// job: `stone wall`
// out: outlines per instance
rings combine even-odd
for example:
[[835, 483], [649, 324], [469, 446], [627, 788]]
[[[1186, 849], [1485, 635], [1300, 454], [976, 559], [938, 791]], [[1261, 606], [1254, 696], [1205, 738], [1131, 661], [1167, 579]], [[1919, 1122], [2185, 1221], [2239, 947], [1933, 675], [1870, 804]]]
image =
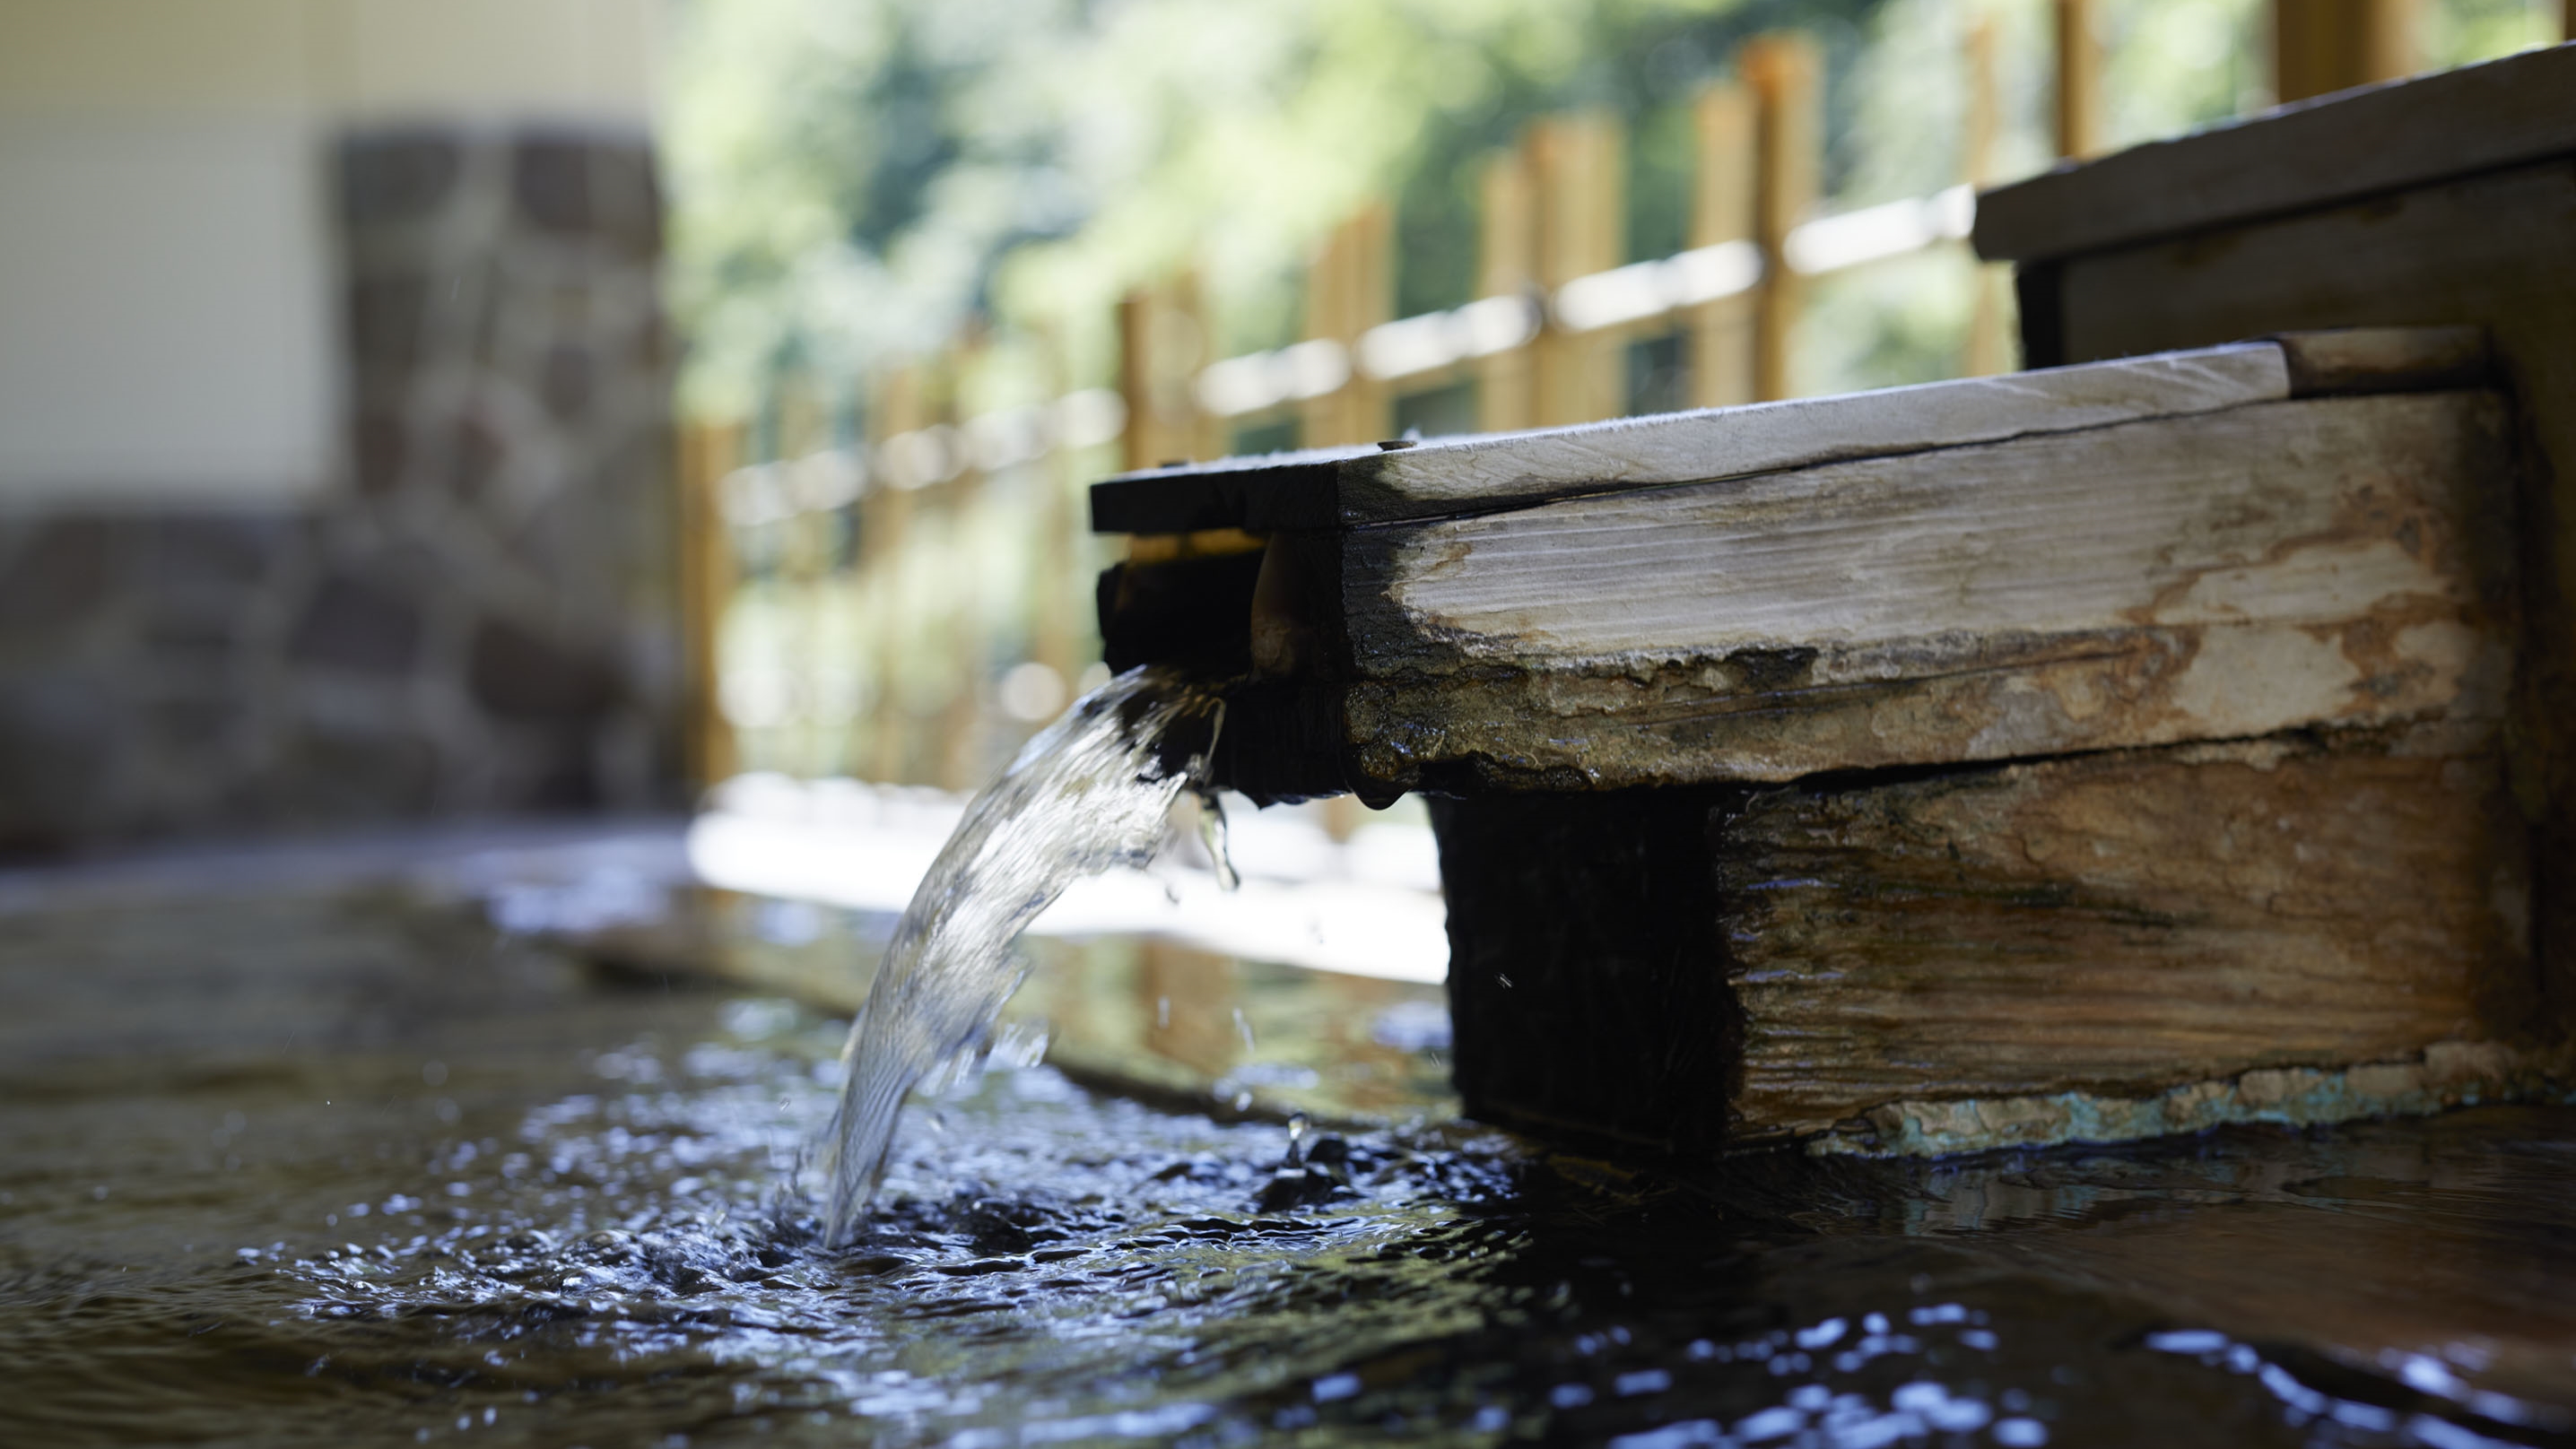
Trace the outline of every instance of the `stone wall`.
[[351, 135], [335, 148], [349, 427], [342, 479], [306, 506], [209, 512], [0, 513], [0, 853], [46, 852], [159, 834], [305, 827], [433, 816], [669, 804], [677, 794], [679, 657], [668, 446], [669, 351], [655, 289], [661, 218], [649, 146], [639, 138], [568, 132], [474, 133], [420, 129]]

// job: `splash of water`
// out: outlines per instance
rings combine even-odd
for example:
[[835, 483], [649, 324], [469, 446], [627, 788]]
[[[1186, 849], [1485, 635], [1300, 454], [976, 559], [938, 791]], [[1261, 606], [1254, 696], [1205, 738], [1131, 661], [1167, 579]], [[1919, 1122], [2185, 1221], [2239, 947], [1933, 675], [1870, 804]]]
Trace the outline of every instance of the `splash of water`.
[[1076, 879], [1119, 865], [1142, 865], [1152, 858], [1177, 797], [1202, 782], [1224, 710], [1217, 693], [1167, 668], [1145, 665], [1087, 695], [1025, 747], [1000, 779], [975, 799], [921, 883], [899, 923], [844, 1050], [847, 1078], [820, 1154], [827, 1180], [826, 1232], [833, 1243], [849, 1240], [873, 1195], [906, 1093], [941, 1064], [979, 1050], [1028, 968], [1010, 949], [1013, 939]]

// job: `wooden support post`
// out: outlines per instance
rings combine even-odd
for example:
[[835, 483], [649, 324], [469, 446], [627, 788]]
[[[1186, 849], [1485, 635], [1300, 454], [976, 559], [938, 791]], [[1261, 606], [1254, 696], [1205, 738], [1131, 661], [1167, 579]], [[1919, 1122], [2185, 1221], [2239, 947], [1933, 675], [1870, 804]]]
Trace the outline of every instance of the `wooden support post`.
[[[1718, 83], [1703, 90], [1694, 103], [1696, 154], [1692, 211], [1688, 243], [1694, 249], [1750, 239], [1754, 231], [1755, 111], [1753, 96], [1740, 84]], [[1755, 295], [1746, 293], [1698, 305], [1689, 315], [1691, 406], [1727, 406], [1754, 401], [1753, 346]]]
[[2421, 68], [2420, 0], [2273, 0], [2274, 88], [2278, 101], [2289, 102], [2409, 75]]
[[681, 430], [678, 471], [681, 535], [679, 557], [682, 625], [685, 654], [686, 749], [689, 784], [700, 791], [712, 788], [737, 772], [737, 747], [731, 724], [721, 705], [722, 623], [736, 585], [734, 546], [719, 496], [724, 480], [740, 462], [744, 430], [741, 424], [689, 424]]
[[[1528, 133], [1530, 168], [1537, 188], [1535, 266], [1538, 282], [1550, 294], [1575, 278], [1619, 266], [1624, 254], [1624, 166], [1616, 121], [1601, 115], [1543, 117]], [[1577, 334], [1558, 327], [1552, 319], [1537, 341], [1534, 361], [1536, 422], [1541, 425], [1568, 424], [1616, 416], [1626, 409], [1620, 338], [1616, 333]]]
[[[1983, 190], [1993, 180], [1993, 151], [1998, 128], [1998, 88], [1995, 70], [1995, 35], [1992, 20], [1981, 15], [1971, 20], [1966, 37], [1967, 114], [1962, 146], [1962, 181], [1974, 190]], [[1961, 366], [1962, 375], [1989, 376], [2011, 370], [2010, 346], [2004, 298], [2009, 284], [2008, 267], [1975, 262], [1971, 316]], [[2061, 22], [2070, 7], [2061, 2]]]
[[[1537, 292], [1535, 194], [1524, 148], [1495, 154], [1487, 160], [1481, 179], [1481, 222], [1478, 297], [1531, 297]], [[1525, 345], [1488, 355], [1477, 363], [1479, 427], [1487, 431], [1513, 431], [1532, 425], [1532, 352]]]
[[[2056, 149], [2060, 156], [2079, 159], [2097, 153], [2101, 144], [2100, 76], [2103, 55], [2095, 26], [2095, 8], [2091, 0], [2055, 0], [2056, 85], [2054, 111]], [[1979, 30], [1990, 30], [1992, 22], [1981, 20], [1975, 23]]]
[[1756, 303], [1754, 377], [1757, 397], [1768, 401], [1793, 395], [1792, 341], [1803, 303], [1803, 284], [1788, 264], [1786, 243], [1790, 231], [1806, 219], [1816, 203], [1821, 145], [1821, 55], [1812, 39], [1789, 33], [1775, 33], [1748, 40], [1739, 57], [1739, 70], [1756, 99], [1757, 162], [1755, 196], [1755, 238], [1762, 251], [1763, 272]]

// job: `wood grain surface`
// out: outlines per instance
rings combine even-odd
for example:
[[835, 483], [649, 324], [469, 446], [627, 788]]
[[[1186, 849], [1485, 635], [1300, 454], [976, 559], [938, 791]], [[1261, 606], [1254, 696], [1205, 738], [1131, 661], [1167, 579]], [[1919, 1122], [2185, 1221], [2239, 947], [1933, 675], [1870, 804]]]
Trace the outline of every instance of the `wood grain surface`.
[[2434, 1042], [2501, 1038], [2530, 1023], [2537, 998], [2528, 945], [2529, 890], [2523, 832], [2488, 740], [2453, 732], [2333, 746], [2291, 740], [2115, 753], [1895, 783], [1783, 790], [1760, 795], [1718, 831], [1715, 868], [1730, 979], [1742, 1009], [1742, 1076], [1731, 1103], [1745, 1133], [1820, 1132], [1889, 1101], [2097, 1090], [2133, 1094], [2265, 1068], [2406, 1060]]
[[1515, 511], [1347, 535], [1342, 591], [1352, 673], [1345, 710], [1355, 755], [1368, 777], [1410, 785], [1431, 777], [1530, 789], [1790, 778], [1818, 770], [1930, 764], [2262, 734], [2286, 728], [2501, 713], [2512, 667], [2514, 588], [2508, 413], [2490, 393], [2454, 392], [2284, 402], [1691, 486], [1586, 497]]

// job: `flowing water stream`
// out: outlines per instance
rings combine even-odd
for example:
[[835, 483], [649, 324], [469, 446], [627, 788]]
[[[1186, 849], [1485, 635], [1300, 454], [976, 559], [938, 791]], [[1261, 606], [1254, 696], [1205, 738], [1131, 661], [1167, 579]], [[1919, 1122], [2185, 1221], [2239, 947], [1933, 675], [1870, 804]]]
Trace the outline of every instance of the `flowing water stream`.
[[836, 1244], [850, 1238], [877, 1185], [898, 1115], [911, 1088], [943, 1063], [980, 1050], [1026, 971], [1010, 950], [1018, 935], [1076, 879], [1122, 864], [1145, 865], [1166, 832], [1175, 800], [1202, 780], [1224, 709], [1216, 693], [1175, 672], [1148, 666], [1129, 671], [1083, 699], [1025, 747], [999, 781], [978, 796], [926, 875], [899, 923], [848, 1039], [846, 1083], [823, 1147], [826, 1234]]

